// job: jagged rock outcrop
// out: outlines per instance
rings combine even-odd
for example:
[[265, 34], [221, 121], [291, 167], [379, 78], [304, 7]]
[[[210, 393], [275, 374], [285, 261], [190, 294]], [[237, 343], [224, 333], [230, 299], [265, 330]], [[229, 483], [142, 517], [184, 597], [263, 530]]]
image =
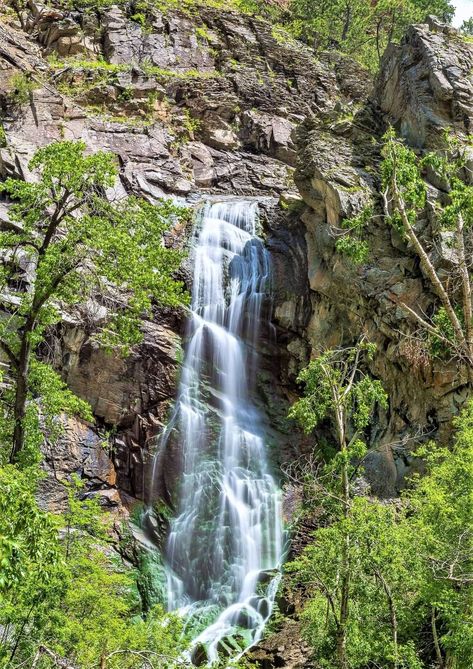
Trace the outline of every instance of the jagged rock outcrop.
[[[31, 15], [26, 25], [43, 49], [30, 43], [23, 47], [37, 59], [32, 64], [35, 72], [29, 102], [19, 109], [7, 104], [11, 89], [12, 73], [28, 71], [13, 42], [25, 40], [9, 28], [10, 37], [3, 54], [8, 66], [0, 92], [6, 112], [3, 123], [8, 137], [8, 147], [2, 150], [0, 173], [27, 173], [27, 161], [37, 146], [61, 138], [83, 138], [91, 149], [111, 149], [121, 158], [122, 168], [120, 188], [153, 199], [170, 193], [185, 196], [198, 190], [247, 195], [277, 195], [293, 188], [292, 174], [295, 157], [292, 130], [307, 114], [331, 108], [338, 99], [359, 98], [365, 92], [353, 76], [340, 87], [341, 78], [327, 62], [316, 60], [309, 49], [288, 39], [287, 43], [271, 33], [271, 25], [248, 16], [202, 7], [191, 17], [182, 12], [154, 13], [144, 29], [117, 7], [101, 10], [92, 21], [91, 16], [45, 8], [30, 1]], [[68, 55], [63, 40], [72, 39], [72, 31], [87, 58], [104, 57], [111, 66], [87, 67], [87, 62], [59, 61], [50, 67], [37, 56], [55, 53], [57, 58], [77, 54], [76, 48]]]
[[68, 484], [74, 474], [85, 481], [88, 493], [98, 495], [101, 504], [106, 508], [111, 509], [119, 507], [122, 502], [122, 493], [117, 485], [117, 473], [109, 453], [106, 447], [106, 439], [100, 437], [92, 426], [78, 419], [72, 418], [63, 418], [63, 432], [53, 446], [48, 442], [44, 445], [43, 451], [44, 455], [43, 468], [47, 476], [39, 482], [39, 498], [42, 506], [54, 512], [63, 512], [67, 507]]
[[400, 45], [391, 44], [384, 54], [374, 96], [385, 116], [413, 146], [434, 148], [441, 144], [445, 130], [451, 129], [461, 133], [471, 133], [473, 113], [473, 45], [467, 41], [452, 27], [439, 23], [435, 17], [430, 17], [425, 25], [410, 26]]

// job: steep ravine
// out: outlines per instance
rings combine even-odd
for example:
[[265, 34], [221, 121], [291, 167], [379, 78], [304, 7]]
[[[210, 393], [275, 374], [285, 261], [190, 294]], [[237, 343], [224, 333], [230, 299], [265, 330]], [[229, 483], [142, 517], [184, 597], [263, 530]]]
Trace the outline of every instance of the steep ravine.
[[[355, 63], [333, 52], [316, 59], [310, 49], [274, 33], [266, 22], [236, 13], [197, 6], [192, 14], [154, 12], [146, 26], [137, 25], [119, 7], [87, 12], [65, 12], [30, 1], [25, 31], [10, 14], [0, 15], [0, 108], [4, 139], [0, 140], [0, 175], [29, 179], [28, 162], [37, 147], [62, 138], [83, 139], [90, 150], [112, 150], [119, 159], [120, 176], [109, 198], [136, 194], [151, 200], [172, 196], [195, 207], [205, 200], [233, 196], [257, 198], [272, 266], [272, 319], [277, 337], [263, 338], [257, 397], [271, 424], [275, 468], [309, 450], [313, 444], [286, 422], [287, 408], [297, 392], [295, 377], [313, 350], [354, 341], [362, 332], [379, 345], [371, 370], [382, 381], [391, 398], [388, 411], [379, 416], [371, 438], [381, 445], [368, 462], [367, 473], [376, 493], [388, 497], [396, 496], [406, 474], [417, 466], [408, 452], [414, 435], [446, 436], [450, 419], [466, 399], [464, 381], [454, 367], [426, 363], [421, 351], [403, 347], [398, 333], [412, 328], [395, 301], [430, 308], [432, 301], [414, 257], [399, 237], [379, 221], [369, 232], [372, 254], [368, 264], [356, 270], [335, 253], [332, 230], [344, 217], [357, 213], [378, 190], [379, 141], [389, 121], [416, 147], [434, 147], [442, 129], [451, 126], [461, 133], [469, 132], [473, 118], [473, 48], [450, 29], [434, 22], [411, 28], [401, 45], [388, 48], [376, 83]], [[71, 389], [91, 403], [99, 429], [72, 418], [58, 448], [44, 447], [48, 476], [42, 484], [42, 503], [59, 510], [65, 500], [64, 480], [77, 472], [106, 505], [124, 514], [147, 495], [151, 456], [175, 398], [181, 360], [184, 314], [157, 310], [154, 319], [143, 323], [144, 341], [126, 360], [108, 356], [89, 339], [100, 313], [93, 301], [70, 314], [51, 336], [45, 354], [60, 370]], [[263, 667], [310, 667], [308, 652], [300, 638], [297, 619], [288, 618], [282, 629], [260, 643], [254, 654]], [[160, 494], [169, 503], [175, 474], [170, 463], [160, 473]], [[167, 243], [186, 246], [191, 227], [173, 230]], [[448, 269], [449, 257], [441, 248], [436, 263]], [[281, 609], [292, 613], [295, 604], [281, 596]], [[0, 201], [0, 223], [8, 217], [8, 203]], [[111, 431], [109, 451], [101, 446], [103, 435]], [[430, 236], [430, 220], [425, 220], [424, 234]], [[191, 285], [189, 266], [181, 271]], [[437, 195], [431, 184], [432, 202]]]

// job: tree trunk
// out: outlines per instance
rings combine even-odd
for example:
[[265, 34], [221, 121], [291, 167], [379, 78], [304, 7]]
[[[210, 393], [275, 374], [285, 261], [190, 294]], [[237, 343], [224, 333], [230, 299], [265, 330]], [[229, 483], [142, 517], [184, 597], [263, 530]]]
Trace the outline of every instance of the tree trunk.
[[351, 6], [348, 2], [345, 8], [345, 16], [341, 39], [342, 42], [346, 40], [349, 31], [351, 26], [352, 11]]
[[436, 624], [436, 611], [434, 606], [431, 611], [431, 626], [434, 644], [436, 656], [438, 664], [439, 669], [445, 669], [445, 665], [442, 654], [439, 642]]
[[16, 376], [16, 384], [14, 410], [14, 430], [12, 448], [10, 456], [10, 463], [14, 463], [17, 459], [19, 454], [23, 448], [25, 437], [25, 420], [28, 389], [28, 376], [31, 348], [30, 340], [31, 328], [26, 326], [23, 333]]
[[[342, 550], [342, 569], [343, 571], [341, 585], [340, 617], [337, 644], [337, 656], [340, 669], [348, 669], [348, 661], [346, 652], [347, 632], [347, 626], [349, 614], [350, 566], [350, 535], [346, 529]], [[349, 480], [347, 468], [347, 464], [344, 462], [342, 470], [342, 481], [344, 508], [344, 517], [348, 519], [349, 511]], [[345, 443], [341, 451], [346, 450]]]
[[348, 669], [348, 661], [346, 651], [346, 628], [340, 625], [337, 635], [337, 662], [340, 669]]
[[[350, 567], [350, 536], [347, 529], [345, 534], [342, 549], [342, 574], [340, 598], [340, 609], [339, 624], [337, 634], [337, 658], [339, 669], [348, 669], [348, 662], [346, 649], [347, 641], [347, 627], [349, 612]], [[336, 421], [340, 452], [345, 453], [347, 449], [346, 441], [345, 422], [345, 417], [343, 408], [340, 404], [340, 397], [335, 398], [336, 406]], [[343, 506], [343, 514], [345, 519], [349, 517], [350, 499], [350, 487], [348, 471], [348, 463], [344, 461], [342, 467], [341, 475]]]
[[396, 610], [390, 586], [378, 569], [376, 575], [380, 581], [384, 590], [388, 603], [393, 641], [394, 665], [394, 669], [398, 668], [399, 661], [398, 644], [398, 626]]
[[392, 183], [395, 204], [401, 216], [405, 231], [419, 258], [421, 266], [427, 276], [430, 280], [435, 293], [439, 298], [445, 310], [452, 325], [457, 341], [469, 363], [472, 364], [464, 332], [461, 324], [456, 314], [451, 301], [431, 261], [412, 227], [405, 209], [404, 203], [398, 189], [395, 176]]
[[464, 238], [464, 222], [461, 212], [457, 218], [457, 246], [462, 283], [463, 312], [464, 316], [466, 337], [470, 358], [473, 362], [473, 318], [471, 296], [471, 285], [466, 258]]

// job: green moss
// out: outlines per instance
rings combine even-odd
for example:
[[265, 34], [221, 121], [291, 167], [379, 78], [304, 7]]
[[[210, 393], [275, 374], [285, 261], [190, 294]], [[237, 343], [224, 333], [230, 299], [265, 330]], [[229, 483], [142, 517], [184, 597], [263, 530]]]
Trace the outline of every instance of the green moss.
[[120, 92], [119, 99], [123, 101], [128, 101], [132, 99], [134, 94], [133, 93], [133, 89], [131, 86], [127, 86]]
[[159, 552], [142, 550], [139, 557], [139, 575], [137, 579], [137, 587], [141, 598], [143, 610], [145, 613], [151, 610], [157, 604], [165, 604], [167, 599], [167, 579], [163, 562]]
[[211, 38], [208, 27], [207, 28], [206, 24], [201, 24], [203, 25], [198, 26], [195, 31], [196, 33], [197, 39], [202, 42], [207, 43], [211, 41]]
[[202, 71], [195, 69], [190, 69], [180, 72], [162, 68], [151, 64], [149, 62], [143, 61], [140, 65], [141, 69], [149, 76], [153, 76], [157, 78], [166, 80], [169, 79], [211, 79], [221, 77], [221, 73], [217, 71]]
[[297, 44], [296, 40], [280, 25], [277, 24], [272, 26], [271, 32], [272, 36], [278, 43], [283, 45], [292, 44]]

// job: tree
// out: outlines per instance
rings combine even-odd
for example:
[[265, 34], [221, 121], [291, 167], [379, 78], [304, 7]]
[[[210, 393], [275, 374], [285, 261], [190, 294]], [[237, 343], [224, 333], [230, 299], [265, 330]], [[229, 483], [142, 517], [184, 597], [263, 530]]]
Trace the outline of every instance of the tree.
[[[13, 201], [9, 211], [11, 220], [0, 232], [0, 246], [4, 251], [0, 272], [0, 302], [4, 315], [0, 325], [0, 346], [7, 357], [13, 382], [11, 406], [6, 401], [3, 425], [4, 438], [10, 424], [11, 462], [17, 461], [26, 447], [26, 454], [34, 450], [38, 411], [37, 403], [30, 402], [35, 388], [32, 376], [38, 368], [30, 363], [47, 329], [60, 319], [61, 310], [92, 297], [98, 299], [106, 310], [98, 338], [103, 344], [117, 351], [125, 352], [140, 339], [140, 318], [151, 309], [154, 299], [163, 305], [176, 306], [184, 300], [183, 285], [172, 278], [180, 263], [181, 253], [163, 244], [163, 237], [173, 218], [184, 215], [182, 210], [165, 201], [155, 206], [135, 198], [128, 198], [117, 203], [108, 203], [104, 190], [112, 186], [116, 177], [115, 159], [113, 154], [101, 152], [86, 156], [84, 142], [63, 141], [51, 144], [37, 151], [30, 163], [30, 168], [37, 176], [32, 183], [9, 178], [0, 187]], [[65, 408], [70, 408], [70, 395]]]
[[181, 622], [156, 607], [143, 616], [137, 591], [135, 570], [124, 566], [114, 548], [110, 531], [113, 519], [102, 511], [97, 498], [88, 497], [82, 483], [76, 479], [69, 485], [67, 508], [63, 516], [51, 514], [39, 509], [34, 495], [39, 472], [33, 467], [21, 472], [16, 466], [9, 465], [0, 470], [2, 493], [0, 504], [0, 558], [2, 567], [0, 582], [0, 667], [38, 666], [83, 669], [99, 666], [103, 669], [175, 668], [185, 664], [180, 658], [186, 647]]
[[[462, 180], [461, 175], [467, 160], [465, 150], [459, 142], [449, 137], [445, 151], [432, 153], [420, 158], [397, 138], [391, 129], [386, 135], [383, 149], [382, 182], [385, 216], [410, 245], [418, 257], [423, 274], [440, 303], [440, 309], [430, 318], [415, 311], [402, 302], [402, 309], [432, 338], [433, 343], [439, 345], [468, 365], [470, 370], [473, 366], [473, 329], [471, 273], [470, 257], [472, 245], [473, 213], [473, 188]], [[416, 229], [416, 223], [426, 206], [426, 184], [421, 174], [427, 168], [431, 168], [442, 183], [448, 198], [447, 204], [436, 203], [436, 217], [440, 234], [447, 232], [451, 236], [450, 247], [454, 249], [456, 270], [444, 279], [431, 258], [432, 249], [427, 238], [421, 239]]]
[[346, 626], [347, 632], [347, 665], [351, 669], [360, 669], [371, 666], [387, 669], [407, 668], [412, 669], [420, 667], [419, 655], [413, 640], [421, 630], [425, 609], [419, 594], [422, 572], [415, 536], [410, 533], [405, 508], [399, 504], [382, 502], [376, 499], [363, 496], [354, 496], [348, 518], [333, 517], [330, 523], [317, 529], [311, 542], [299, 557], [289, 565], [295, 587], [304, 587], [309, 596], [301, 615], [305, 637], [314, 649], [318, 664], [325, 669], [339, 668], [340, 663], [333, 640], [336, 636], [343, 556], [341, 550], [346, 534], [350, 536], [349, 553], [351, 577], [349, 595], [350, 608]]
[[[430, 354], [440, 357], [452, 357], [467, 365], [470, 381], [473, 373], [473, 317], [471, 267], [471, 255], [473, 248], [473, 187], [463, 180], [468, 160], [466, 148], [460, 141], [447, 135], [445, 149], [419, 156], [395, 135], [391, 128], [383, 138], [381, 175], [384, 218], [398, 232], [418, 258], [421, 270], [438, 302], [436, 310], [432, 314], [419, 313], [403, 302], [398, 303], [406, 314], [420, 329], [423, 339], [427, 338]], [[339, 231], [333, 231], [337, 237], [336, 249], [356, 264], [364, 263], [369, 255], [369, 245], [366, 237], [367, 225], [375, 219], [374, 208], [371, 204], [353, 218], [343, 220]], [[419, 232], [418, 220], [425, 216], [427, 201], [427, 186], [424, 176], [427, 171], [441, 184], [442, 194], [435, 202], [430, 236]], [[452, 261], [452, 269], [446, 274], [435, 262], [435, 252], [443, 246], [448, 248]]]
[[336, 48], [358, 59], [370, 69], [376, 68], [387, 44], [400, 39], [409, 24], [423, 21], [428, 14], [436, 14], [444, 20], [450, 20], [453, 15], [453, 6], [446, 0], [378, 0], [374, 3], [369, 0], [331, 0], [321, 3], [314, 0], [292, 0], [289, 6], [290, 14], [290, 27], [295, 36], [306, 41], [317, 50]]
[[317, 584], [325, 598], [335, 627], [337, 664], [340, 669], [346, 669], [350, 666], [347, 650], [348, 629], [350, 620], [350, 600], [354, 566], [350, 522], [353, 506], [352, 462], [363, 458], [367, 450], [362, 438], [372, 418], [376, 405], [387, 407], [387, 397], [381, 386], [380, 382], [372, 379], [362, 371], [361, 363], [364, 358], [371, 359], [376, 348], [362, 339], [356, 346], [344, 349], [332, 350], [323, 353], [309, 364], [301, 373], [298, 379], [305, 387], [304, 396], [293, 405], [289, 415], [297, 420], [308, 434], [323, 421], [329, 420], [336, 433], [337, 453], [330, 466], [332, 480], [325, 489], [327, 498], [336, 505], [332, 513], [338, 520], [339, 539], [337, 543], [340, 559], [335, 588], [336, 596], [328, 584], [322, 581]]
[[451, 449], [430, 444], [417, 452], [425, 459], [427, 471], [425, 475], [416, 479], [415, 485], [407, 494], [411, 531], [411, 536], [420, 538], [419, 552], [424, 563], [425, 577], [417, 585], [430, 613], [430, 621], [437, 665], [442, 669], [467, 669], [473, 665], [473, 438], [473, 403], [470, 399], [464, 411], [453, 421], [457, 432]]
[[463, 21], [462, 26], [461, 24], [460, 30], [463, 34], [469, 36], [469, 37], [473, 36], [473, 16], [468, 19]]
[[[374, 666], [384, 669], [469, 669], [473, 662], [473, 403], [470, 401], [454, 423], [456, 431], [451, 448], [430, 443], [418, 448], [415, 454], [425, 460], [425, 473], [412, 478], [399, 500], [383, 501], [368, 497], [356, 483], [360, 463], [354, 457], [350, 464], [351, 497], [347, 515], [339, 481], [343, 465], [330, 462], [313, 471], [310, 492], [319, 509], [319, 525], [310, 544], [287, 568], [293, 575], [293, 586], [305, 588], [308, 598], [302, 613], [303, 629], [316, 654], [318, 663], [325, 669], [342, 666], [357, 669]], [[343, 665], [339, 653], [340, 622], [346, 570], [350, 573], [348, 592], [349, 609], [346, 619], [346, 657]], [[313, 409], [307, 402], [300, 417], [309, 416], [308, 425], [314, 424], [314, 410], [320, 416], [327, 416], [323, 403], [324, 394], [316, 390], [312, 397], [319, 397]]]
[[0, 469], [0, 485], [2, 492], [0, 496], [0, 627], [2, 631], [0, 639], [0, 666], [11, 666], [18, 649], [28, 636], [30, 626], [38, 615], [51, 605], [49, 604], [58, 598], [63, 589], [63, 584], [59, 577], [61, 570], [61, 554], [57, 533], [57, 527], [51, 515], [39, 509], [35, 496], [37, 473], [32, 468], [20, 473], [16, 467], [10, 465]]

